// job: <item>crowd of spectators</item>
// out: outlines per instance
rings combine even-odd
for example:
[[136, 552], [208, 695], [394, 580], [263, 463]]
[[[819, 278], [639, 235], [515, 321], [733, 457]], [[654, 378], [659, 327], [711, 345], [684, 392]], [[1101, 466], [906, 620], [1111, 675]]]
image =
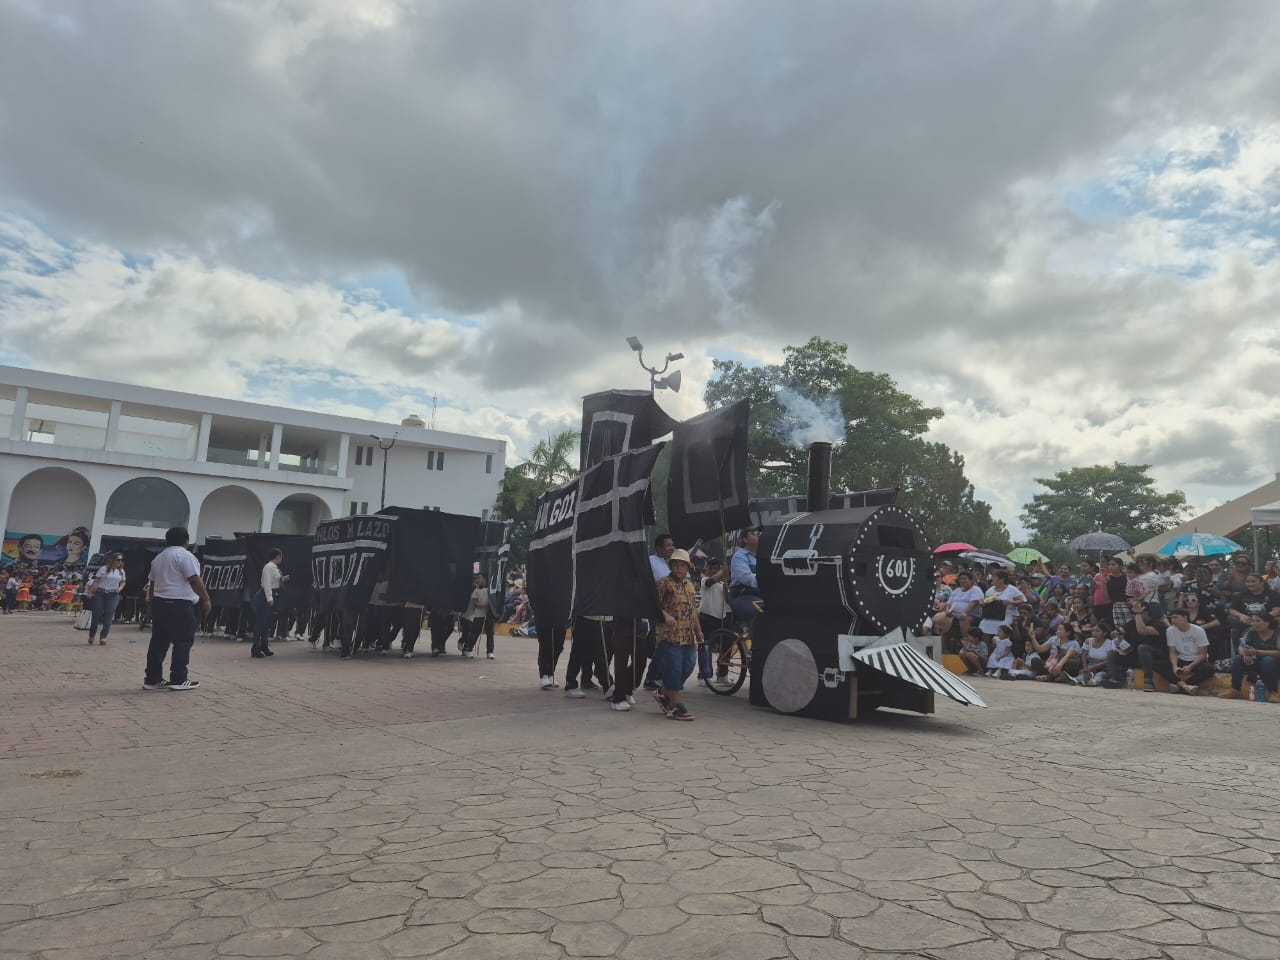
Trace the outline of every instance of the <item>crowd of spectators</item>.
[[85, 569], [83, 564], [59, 563], [45, 564], [18, 559], [0, 569], [4, 585], [3, 613], [8, 614], [18, 609], [33, 610], [54, 610], [69, 611], [82, 600], [80, 595]]
[[1143, 554], [1108, 558], [1100, 564], [1086, 558], [1075, 568], [1037, 563], [1020, 570], [996, 567], [955, 569], [946, 561], [937, 569], [933, 627], [949, 651], [960, 656], [971, 675], [1117, 688], [1127, 686], [1140, 668], [1145, 692], [1154, 691], [1154, 675], [1165, 678], [1170, 692], [1196, 695], [1202, 682], [1218, 673], [1230, 674], [1232, 687], [1220, 695], [1227, 698], [1245, 697], [1244, 682], [1263, 683], [1268, 701], [1280, 703], [1280, 654], [1277, 625], [1280, 620], [1280, 564], [1270, 560], [1262, 572], [1255, 571], [1248, 555], [1182, 559]]

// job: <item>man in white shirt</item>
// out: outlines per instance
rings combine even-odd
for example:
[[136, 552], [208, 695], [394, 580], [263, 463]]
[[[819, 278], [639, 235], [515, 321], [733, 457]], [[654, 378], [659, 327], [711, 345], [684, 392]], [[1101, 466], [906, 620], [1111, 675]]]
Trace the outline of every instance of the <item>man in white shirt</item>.
[[255, 658], [271, 657], [275, 654], [269, 648], [270, 627], [277, 593], [287, 577], [283, 576], [280, 569], [283, 561], [283, 555], [281, 549], [272, 549], [269, 554], [269, 558], [262, 570], [260, 580], [260, 588], [253, 596], [251, 602], [255, 617], [254, 630], [254, 638], [251, 656]]
[[[213, 606], [200, 575], [200, 564], [189, 549], [189, 535], [186, 527], [172, 527], [165, 533], [166, 547], [152, 562], [147, 587], [147, 599], [151, 607], [152, 635], [148, 648], [143, 690], [184, 690], [196, 689], [200, 682], [189, 679], [188, 668], [191, 648], [194, 642], [196, 626], [195, 604], [199, 602], [202, 612], [207, 615]], [[170, 680], [164, 680], [164, 661], [171, 647]]]
[[3, 610], [4, 614], [10, 614], [16, 609], [17, 599], [17, 594], [21, 584], [13, 574], [9, 574], [6, 581], [5, 589]]
[[1168, 661], [1159, 657], [1155, 647], [1144, 644], [1138, 648], [1139, 659], [1146, 678], [1145, 683], [1150, 685], [1153, 671], [1168, 680], [1170, 693], [1198, 694], [1198, 684], [1214, 675], [1214, 668], [1208, 661], [1209, 639], [1201, 626], [1191, 623], [1188, 611], [1182, 607], [1170, 611], [1166, 638], [1168, 650]]
[[966, 569], [957, 574], [954, 588], [947, 602], [947, 628], [943, 633], [954, 640], [957, 649], [962, 639], [968, 637], [969, 630], [974, 624], [973, 615], [978, 611], [984, 596], [983, 590], [975, 585], [972, 573]]

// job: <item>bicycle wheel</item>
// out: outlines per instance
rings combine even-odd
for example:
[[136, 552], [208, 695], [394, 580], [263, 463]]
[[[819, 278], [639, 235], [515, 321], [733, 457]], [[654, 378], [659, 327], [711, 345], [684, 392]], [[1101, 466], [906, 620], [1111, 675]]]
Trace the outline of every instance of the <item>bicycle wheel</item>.
[[708, 688], [716, 694], [726, 696], [734, 694], [741, 689], [748, 675], [750, 659], [746, 646], [737, 632], [726, 628], [721, 628], [712, 632], [704, 641], [710, 652], [712, 675], [705, 682]]

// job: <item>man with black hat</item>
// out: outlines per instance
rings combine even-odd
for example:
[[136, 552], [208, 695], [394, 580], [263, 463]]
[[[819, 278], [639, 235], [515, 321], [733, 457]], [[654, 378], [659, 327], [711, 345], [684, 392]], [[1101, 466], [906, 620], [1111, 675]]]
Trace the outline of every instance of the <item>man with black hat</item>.
[[759, 590], [757, 575], [757, 550], [763, 526], [754, 526], [741, 533], [741, 547], [734, 553], [731, 563], [730, 607], [734, 614], [743, 625], [750, 628], [761, 611], [763, 602]]

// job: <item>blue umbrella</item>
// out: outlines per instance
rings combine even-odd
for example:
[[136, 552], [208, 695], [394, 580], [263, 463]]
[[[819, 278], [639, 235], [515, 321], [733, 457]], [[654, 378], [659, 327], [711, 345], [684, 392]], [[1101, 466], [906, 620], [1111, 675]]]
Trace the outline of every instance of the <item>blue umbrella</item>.
[[1161, 556], [1184, 556], [1188, 555], [1203, 556], [1227, 554], [1242, 552], [1244, 548], [1226, 537], [1207, 533], [1190, 533], [1175, 537], [1156, 551]]

